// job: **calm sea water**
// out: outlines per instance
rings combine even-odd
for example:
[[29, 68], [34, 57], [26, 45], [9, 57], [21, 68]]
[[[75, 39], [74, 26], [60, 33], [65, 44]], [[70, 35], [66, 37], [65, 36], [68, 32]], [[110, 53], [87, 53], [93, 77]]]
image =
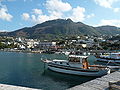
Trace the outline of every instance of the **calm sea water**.
[[[29, 87], [34, 88], [46, 90], [64, 90], [80, 84], [95, 78], [91, 77], [87, 77], [81, 76], [70, 75], [58, 73], [48, 70], [47, 71], [47, 66], [44, 70], [44, 65], [41, 61], [41, 57], [44, 58], [49, 58], [54, 59], [52, 58], [63, 59], [67, 58], [63, 55], [58, 55], [52, 54], [54, 55], [41, 54], [25, 53], [7, 52], [0, 52], [0, 83], [5, 84], [21, 86]], [[92, 60], [90, 57], [90, 62], [92, 62]]]

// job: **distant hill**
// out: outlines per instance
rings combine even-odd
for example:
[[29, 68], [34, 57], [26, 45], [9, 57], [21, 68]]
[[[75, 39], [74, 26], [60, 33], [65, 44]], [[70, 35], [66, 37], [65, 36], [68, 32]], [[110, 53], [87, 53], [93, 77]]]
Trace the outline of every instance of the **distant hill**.
[[114, 36], [108, 39], [111, 40], [119, 40], [120, 42], [120, 35], [115, 35], [117, 36]]
[[44, 22], [45, 23], [38, 24], [32, 27], [26, 27], [15, 31], [4, 33], [0, 33], [0, 35], [13, 36], [19, 37], [19, 36], [23, 37], [32, 38], [38, 38], [42, 39], [45, 38], [43, 39], [59, 38], [61, 36], [79, 35], [100, 35], [104, 34], [109, 35], [120, 34], [120, 29], [114, 26], [105, 26], [95, 27], [87, 25], [81, 22], [74, 22], [70, 19], [55, 19], [57, 20], [52, 20]]
[[103, 34], [109, 35], [113, 35], [120, 34], [120, 28], [113, 26], [106, 25], [108, 26], [104, 26], [96, 27], [96, 31], [100, 32], [103, 36]]

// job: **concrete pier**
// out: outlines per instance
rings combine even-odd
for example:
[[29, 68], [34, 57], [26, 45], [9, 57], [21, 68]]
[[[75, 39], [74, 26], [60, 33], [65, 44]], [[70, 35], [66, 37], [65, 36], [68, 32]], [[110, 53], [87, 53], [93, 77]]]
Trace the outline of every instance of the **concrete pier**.
[[71, 88], [68, 90], [109, 90], [109, 82], [115, 82], [120, 81], [120, 71], [115, 71], [117, 72], [114, 72], [110, 74], [104, 76], [100, 78], [97, 78], [88, 82], [82, 84]]
[[24, 87], [16, 86], [3, 84], [0, 84], [0, 90], [39, 90], [41, 89], [36, 89]]

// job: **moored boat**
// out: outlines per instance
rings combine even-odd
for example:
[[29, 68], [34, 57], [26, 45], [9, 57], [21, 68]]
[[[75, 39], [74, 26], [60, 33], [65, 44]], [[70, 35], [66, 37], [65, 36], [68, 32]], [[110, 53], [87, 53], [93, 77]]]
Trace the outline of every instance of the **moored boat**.
[[103, 55], [97, 55], [96, 58], [97, 61], [106, 62], [111, 62], [120, 63], [120, 53], [107, 53]]
[[94, 63], [98, 65], [101, 65], [109, 68], [110, 70], [110, 72], [112, 72], [116, 71], [120, 69], [120, 64], [119, 63], [107, 62], [101, 62], [95, 61]]
[[90, 76], [101, 76], [109, 73], [111, 71], [107, 68], [102, 66], [96, 65], [89, 65], [89, 64], [87, 60], [88, 56], [82, 56], [70, 55], [68, 60], [59, 60], [55, 59], [51, 61], [49, 60], [44, 60], [44, 62], [48, 64], [48, 69], [49, 69], [53, 71], [62, 73], [71, 74], [77, 75]]

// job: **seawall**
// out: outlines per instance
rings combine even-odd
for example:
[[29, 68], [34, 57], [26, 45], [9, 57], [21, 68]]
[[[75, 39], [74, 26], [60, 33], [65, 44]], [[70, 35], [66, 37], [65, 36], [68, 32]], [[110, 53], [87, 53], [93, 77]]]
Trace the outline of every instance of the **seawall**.
[[[115, 72], [114, 72], [110, 74], [103, 76], [99, 78], [97, 78], [93, 80], [87, 82], [80, 85], [78, 85], [67, 90], [109, 90], [109, 83], [112, 82], [116, 82], [120, 81], [120, 70]], [[117, 90], [118, 90], [118, 89], [117, 88]]]
[[42, 90], [40, 89], [36, 89], [24, 87], [18, 86], [8, 85], [4, 84], [0, 84], [0, 90]]

